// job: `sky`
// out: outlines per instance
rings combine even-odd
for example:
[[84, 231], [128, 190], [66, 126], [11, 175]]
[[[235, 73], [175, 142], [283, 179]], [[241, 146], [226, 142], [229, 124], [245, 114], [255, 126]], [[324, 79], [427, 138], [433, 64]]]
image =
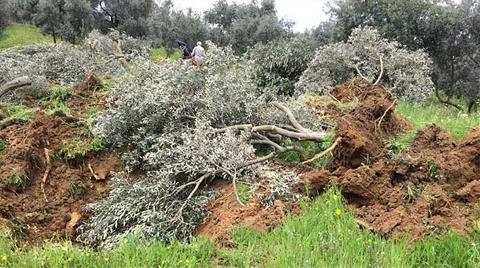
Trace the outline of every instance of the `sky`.
[[[275, 0], [278, 17], [291, 20], [295, 22], [294, 30], [298, 32], [318, 26], [323, 21], [328, 20], [328, 15], [325, 14], [327, 0]], [[204, 10], [210, 9], [217, 0], [173, 0], [175, 9], [185, 9], [191, 7], [193, 10], [203, 14]], [[244, 3], [248, 3], [252, 0], [228, 0], [228, 2]]]

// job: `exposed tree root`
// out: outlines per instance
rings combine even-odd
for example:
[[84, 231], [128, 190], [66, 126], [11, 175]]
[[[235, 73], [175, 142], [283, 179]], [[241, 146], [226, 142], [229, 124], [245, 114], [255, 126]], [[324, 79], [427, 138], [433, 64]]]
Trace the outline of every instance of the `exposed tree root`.
[[375, 131], [377, 131], [381, 129], [381, 124], [387, 114], [394, 106], [397, 102], [397, 100], [394, 100], [390, 106], [386, 109], [382, 116], [379, 119], [375, 120], [379, 122], [377, 123], [376, 123], [375, 127]]
[[302, 162], [302, 164], [308, 164], [320, 159], [326, 155], [332, 152], [338, 145], [341, 142], [342, 138], [340, 137], [338, 137], [335, 141], [329, 148], [322, 152], [314, 156], [312, 159]]
[[41, 186], [41, 190], [43, 194], [45, 201], [48, 202], [48, 200], [45, 191], [45, 184], [47, 180], [49, 174], [51, 170], [51, 163], [49, 155], [49, 150], [46, 148], [44, 148], [44, 152], [46, 160], [46, 169], [44, 175], [42, 179]]

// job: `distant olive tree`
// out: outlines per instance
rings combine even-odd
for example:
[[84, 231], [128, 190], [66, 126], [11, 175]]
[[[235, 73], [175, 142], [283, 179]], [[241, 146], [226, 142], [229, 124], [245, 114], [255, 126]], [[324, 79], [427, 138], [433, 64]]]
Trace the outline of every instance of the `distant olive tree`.
[[174, 10], [172, 1], [165, 1], [152, 14], [149, 19], [149, 31], [148, 38], [152, 40], [155, 46], [170, 48], [176, 47], [177, 46], [175, 41], [180, 39], [191, 45], [195, 44], [198, 41], [204, 41], [209, 39], [209, 27], [202, 19], [199, 14], [193, 12], [190, 8], [184, 11]]
[[73, 43], [77, 43], [84, 39], [94, 26], [94, 22], [93, 11], [88, 0], [71, 0], [67, 1], [61, 0], [40, 0], [38, 4], [37, 10], [33, 17], [35, 23], [42, 28], [45, 33], [51, 34], [55, 43], [57, 42], [57, 37], [59, 36], [64, 40]]
[[5, 26], [6, 26], [8, 22], [7, 6], [7, 1], [5, 0], [0, 0], [0, 34]]
[[354, 29], [347, 42], [339, 42], [323, 46], [318, 49], [315, 57], [296, 85], [295, 92], [299, 94], [310, 92], [327, 93], [336, 85], [347, 81], [357, 76], [362, 78], [372, 83], [382, 83], [393, 93], [400, 98], [416, 101], [424, 101], [433, 93], [433, 83], [430, 78], [431, 72], [431, 64], [427, 53], [421, 50], [414, 51], [403, 48], [399, 43], [385, 39], [374, 29], [370, 27], [361, 27]]
[[249, 46], [251, 47], [258, 43], [267, 43], [286, 36], [290, 33], [290, 24], [278, 18], [274, 0], [262, 0], [259, 6], [256, 1], [248, 4], [230, 4], [224, 0], [218, 0], [211, 9], [205, 12], [205, 20], [214, 27], [212, 36], [214, 42], [223, 45], [231, 44], [236, 51], [245, 52]]
[[[315, 41], [308, 35], [294, 37], [290, 39], [285, 39], [271, 42], [267, 44], [258, 44], [248, 51], [248, 57], [252, 60], [254, 68], [257, 85], [261, 88], [270, 88], [275, 95], [286, 96], [292, 96], [294, 93], [295, 84], [301, 76], [314, 56], [316, 45]], [[281, 49], [281, 53], [277, 52]]]
[[123, 32], [133, 37], [145, 37], [148, 33], [148, 19], [157, 6], [153, 0], [90, 0], [95, 11], [96, 27], [103, 32], [108, 32], [110, 28], [113, 28]]
[[40, 0], [38, 6], [37, 12], [34, 16], [34, 22], [42, 28], [44, 32], [51, 34], [53, 39], [54, 43], [57, 43], [57, 36], [59, 33], [62, 25], [63, 19], [64, 14], [63, 7], [65, 3], [63, 0]]
[[37, 13], [38, 9], [39, 0], [7, 0], [8, 7], [5, 9], [9, 11], [12, 21], [20, 23], [34, 23], [34, 15]]
[[89, 2], [86, 0], [71, 0], [67, 1], [63, 7], [64, 14], [62, 23], [60, 33], [64, 40], [68, 41], [72, 43], [77, 43], [84, 39], [93, 28], [94, 26], [94, 18], [92, 9]]

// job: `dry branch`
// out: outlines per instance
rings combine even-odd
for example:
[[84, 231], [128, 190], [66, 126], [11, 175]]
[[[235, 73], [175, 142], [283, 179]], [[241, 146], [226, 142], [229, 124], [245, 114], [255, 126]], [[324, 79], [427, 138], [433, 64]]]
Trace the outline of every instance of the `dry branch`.
[[97, 181], [101, 180], [96, 174], [93, 169], [90, 163], [88, 164], [88, 168], [90, 172]]
[[311, 131], [307, 129], [302, 126], [297, 120], [293, 114], [291, 110], [284, 106], [278, 103], [275, 103], [274, 106], [284, 112], [287, 116], [290, 122], [295, 129], [302, 132], [309, 132]]
[[49, 150], [45, 148], [44, 147], [44, 152], [46, 160], [46, 168], [41, 184], [41, 188], [45, 201], [48, 202], [48, 200], [45, 191], [45, 184], [47, 180], [49, 174], [51, 170], [51, 163], [49, 155]]
[[369, 82], [369, 81], [361, 72], [358, 67], [359, 66], [355, 66], [355, 70], [356, 69], [358, 75], [364, 80]]
[[24, 77], [20, 77], [8, 82], [7, 83], [0, 87], [0, 97], [13, 90], [19, 88], [26, 86], [28, 86], [32, 84], [32, 80], [27, 76], [22, 76]]
[[375, 85], [377, 85], [381, 80], [383, 76], [384, 72], [384, 66], [382, 56], [380, 56], [380, 68], [381, 70], [379, 76], [374, 84]]
[[313, 162], [319, 159], [320, 159], [326, 155], [332, 152], [338, 145], [341, 142], [342, 138], [340, 137], [338, 137], [335, 141], [329, 148], [322, 152], [314, 156], [312, 159], [302, 162], [302, 164], [308, 164]]
[[214, 130], [214, 133], [219, 133], [228, 131], [233, 130], [240, 130], [249, 131], [252, 133], [263, 133], [270, 136], [273, 135], [286, 137], [293, 138], [299, 140], [307, 140], [318, 141], [323, 139], [326, 133], [322, 132], [318, 132], [310, 130], [302, 126], [295, 117], [292, 112], [289, 108], [278, 103], [275, 103], [274, 106], [286, 114], [292, 126], [278, 125], [268, 125], [254, 126], [251, 124], [246, 124], [230, 126], [223, 128]]

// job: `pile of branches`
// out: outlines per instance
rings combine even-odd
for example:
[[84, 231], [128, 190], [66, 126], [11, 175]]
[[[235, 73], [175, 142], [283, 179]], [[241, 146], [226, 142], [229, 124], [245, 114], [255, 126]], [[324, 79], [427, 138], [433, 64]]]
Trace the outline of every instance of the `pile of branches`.
[[[113, 146], [130, 148], [124, 157], [127, 164], [126, 173], [116, 178], [111, 195], [106, 199], [88, 207], [94, 216], [79, 229], [79, 240], [85, 243], [110, 247], [114, 245], [123, 237], [134, 233], [144, 240], [153, 239], [169, 241], [173, 238], [181, 240], [187, 240], [194, 229], [206, 216], [206, 202], [211, 195], [204, 187], [210, 181], [223, 178], [231, 181], [235, 191], [237, 180], [246, 177], [261, 176], [263, 164], [278, 153], [290, 151], [302, 152], [302, 148], [282, 145], [292, 140], [305, 140], [322, 141], [326, 132], [318, 126], [318, 117], [308, 108], [297, 102], [282, 103], [265, 96], [270, 94], [258, 90], [251, 65], [234, 55], [231, 50], [218, 48], [209, 43], [209, 57], [203, 69], [185, 65], [179, 67], [178, 62], [164, 62], [159, 65], [146, 61], [137, 62], [131, 73], [124, 76], [115, 87], [110, 109], [96, 118], [93, 131]], [[270, 146], [272, 152], [262, 157], [256, 156], [254, 145]], [[131, 184], [128, 180], [128, 174], [133, 171], [141, 171], [147, 175]]]
[[[102, 35], [94, 31], [82, 46], [75, 46], [65, 42], [60, 44], [42, 44], [11, 48], [0, 52], [0, 86], [3, 86], [5, 91], [0, 92], [0, 96], [14, 89], [22, 87], [24, 91], [35, 92], [41, 95], [47, 88], [48, 84], [72, 85], [81, 81], [84, 76], [89, 73], [95, 73], [98, 75], [113, 75], [121, 73], [127, 66], [127, 61], [142, 57], [147, 55], [148, 44], [142, 42], [122, 35], [115, 31], [107, 35]], [[18, 86], [7, 88], [7, 84], [11, 84], [20, 79], [24, 80], [27, 79], [28, 83]]]

